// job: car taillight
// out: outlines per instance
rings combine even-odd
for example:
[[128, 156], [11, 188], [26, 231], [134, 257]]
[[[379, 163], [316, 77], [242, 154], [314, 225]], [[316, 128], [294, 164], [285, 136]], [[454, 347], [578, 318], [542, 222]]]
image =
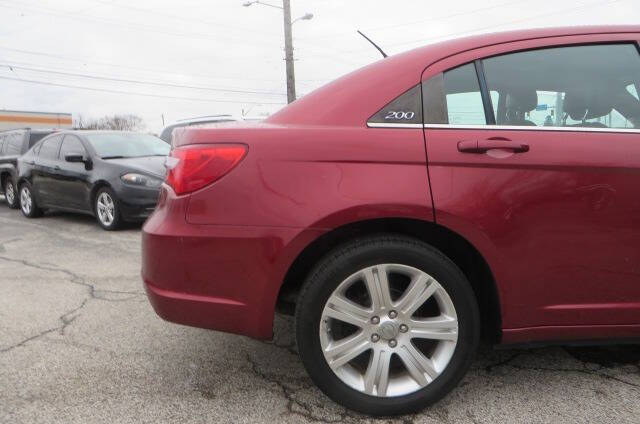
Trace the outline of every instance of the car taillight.
[[172, 150], [166, 162], [168, 170], [165, 182], [172, 187], [177, 195], [189, 193], [204, 187], [218, 180], [234, 168], [244, 157], [247, 151], [247, 146], [240, 144], [196, 144], [192, 145], [182, 146]]

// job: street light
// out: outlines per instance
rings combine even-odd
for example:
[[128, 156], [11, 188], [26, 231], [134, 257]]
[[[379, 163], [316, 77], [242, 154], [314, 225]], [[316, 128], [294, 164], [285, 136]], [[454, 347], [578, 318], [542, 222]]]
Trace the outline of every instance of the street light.
[[254, 4], [260, 4], [266, 6], [272, 7], [280, 9], [283, 9], [283, 7], [260, 1], [261, 0], [255, 0], [253, 1], [248, 1], [244, 3], [243, 4], [244, 7], [248, 7]]
[[310, 20], [315, 16], [311, 13], [306, 13], [306, 14], [300, 17], [299, 17], [292, 21], [292, 24], [300, 20]]
[[284, 24], [285, 50], [286, 71], [287, 89], [287, 97], [288, 103], [295, 101], [296, 97], [295, 84], [294, 65], [292, 36], [292, 24], [300, 20], [310, 20], [315, 16], [311, 13], [308, 13], [296, 19], [292, 22], [291, 17], [290, 4], [290, 0], [283, 0], [283, 7], [258, 0], [254, 0], [250, 1], [246, 1], [242, 6], [247, 7], [258, 4], [283, 10]]

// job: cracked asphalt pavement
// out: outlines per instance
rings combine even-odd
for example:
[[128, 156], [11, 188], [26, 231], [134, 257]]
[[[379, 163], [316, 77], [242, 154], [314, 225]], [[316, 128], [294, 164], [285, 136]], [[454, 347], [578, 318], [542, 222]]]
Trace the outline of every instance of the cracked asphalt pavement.
[[418, 423], [495, 423], [598, 422], [639, 423], [640, 411], [640, 346], [546, 348], [525, 350], [481, 348], [473, 367], [458, 388], [439, 403], [417, 415], [378, 420], [350, 412], [330, 401], [312, 385], [295, 353], [292, 319], [278, 316], [274, 342], [261, 342], [237, 336], [169, 324], [157, 317], [147, 301], [140, 280], [140, 229], [138, 225], [119, 232], [105, 232], [89, 217], [57, 213], [33, 220], [24, 219], [19, 211], [8, 209], [0, 196], [0, 423], [126, 423], [130, 422], [225, 423], [385, 422]]

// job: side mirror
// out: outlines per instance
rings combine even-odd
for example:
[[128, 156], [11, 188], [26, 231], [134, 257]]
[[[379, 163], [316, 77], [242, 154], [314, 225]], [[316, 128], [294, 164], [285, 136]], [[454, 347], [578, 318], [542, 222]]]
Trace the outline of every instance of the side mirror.
[[86, 163], [88, 162], [88, 158], [83, 154], [73, 152], [75, 153], [70, 153], [65, 155], [65, 160], [66, 162], [77, 163]]

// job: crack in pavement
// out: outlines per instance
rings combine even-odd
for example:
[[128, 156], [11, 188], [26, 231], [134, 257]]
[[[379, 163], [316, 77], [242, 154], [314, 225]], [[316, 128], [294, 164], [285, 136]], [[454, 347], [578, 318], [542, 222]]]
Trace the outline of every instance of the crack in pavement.
[[[311, 387], [312, 383], [302, 384], [300, 388], [295, 388], [285, 383], [275, 376], [266, 373], [260, 370], [256, 361], [254, 361], [251, 355], [247, 354], [247, 360], [254, 374], [265, 381], [276, 385], [283, 394], [287, 402], [287, 407], [286, 414], [299, 416], [313, 422], [326, 423], [342, 423], [349, 416], [346, 410], [338, 414], [340, 419], [332, 420], [328, 420], [314, 415], [311, 406], [295, 398], [295, 393], [299, 390]], [[295, 409], [296, 405], [299, 409]]]
[[[362, 415], [340, 406], [327, 398], [325, 400], [340, 409], [332, 413], [338, 417], [335, 419], [329, 419], [313, 411], [313, 405], [308, 404], [306, 401], [296, 398], [296, 394], [300, 391], [316, 387], [308, 377], [300, 378], [297, 384], [292, 382], [292, 378], [285, 376], [281, 378], [276, 375], [261, 371], [257, 362], [252, 357], [249, 353], [246, 356], [252, 372], [261, 379], [277, 386], [278, 391], [282, 393], [287, 402], [286, 411], [282, 414], [301, 417], [313, 422], [328, 424], [337, 423], [354, 424], [364, 422], [391, 423], [414, 424], [417, 414], [412, 414], [402, 417], [384, 417], [378, 418]], [[441, 414], [429, 415], [429, 411], [423, 411], [426, 415], [442, 422]], [[326, 405], [321, 402], [317, 402], [316, 406], [322, 408]], [[286, 347], [274, 346], [285, 351], [289, 351]], [[288, 381], [283, 381], [283, 379], [288, 379]]]
[[[513, 361], [525, 354], [532, 353], [529, 351], [521, 351], [513, 354], [505, 359], [485, 367], [486, 373], [492, 373], [495, 368], [502, 367], [509, 367], [517, 370], [526, 371], [560, 372], [565, 373], [576, 373], [596, 376], [605, 379], [613, 380], [624, 384], [634, 388], [640, 388], [640, 383], [636, 383], [625, 380], [619, 377], [602, 372], [597, 372], [607, 368], [601, 366], [597, 369], [591, 369], [587, 368], [589, 362], [586, 362], [572, 356], [572, 358], [581, 363], [583, 368], [560, 368], [536, 366], [529, 366], [513, 364]], [[640, 372], [640, 366], [636, 365], [639, 369]]]
[[76, 307], [64, 313], [57, 318], [61, 323], [59, 326], [45, 330], [33, 336], [27, 338], [17, 343], [4, 348], [0, 349], [0, 353], [5, 353], [19, 347], [23, 346], [29, 342], [40, 338], [48, 334], [58, 331], [63, 336], [65, 335], [65, 331], [69, 325], [71, 325], [80, 314], [73, 315], [85, 307], [89, 299], [90, 298], [85, 298], [78, 307]]
[[[76, 274], [68, 270], [54, 267], [48, 267], [20, 259], [16, 259], [0, 256], [0, 259], [8, 262], [17, 263], [40, 270], [63, 273], [69, 277], [69, 282], [86, 288], [89, 296], [83, 300], [79, 306], [60, 315], [58, 319], [61, 323], [61, 325], [42, 331], [37, 334], [24, 339], [19, 342], [0, 349], [0, 353], [5, 353], [22, 346], [30, 342], [53, 332], [59, 331], [64, 337], [66, 328], [73, 323], [80, 314], [75, 314], [87, 305], [88, 301], [92, 299], [111, 302], [125, 302], [136, 298], [145, 294], [142, 292], [133, 292], [110, 290], [104, 290], [96, 289], [94, 285], [88, 282], [83, 278]], [[103, 296], [114, 293], [116, 295], [125, 294], [130, 296], [117, 299], [108, 298]]]
[[[86, 287], [89, 291], [89, 295], [93, 299], [108, 301], [123, 301], [130, 300], [138, 296], [146, 295], [144, 292], [134, 291], [123, 291], [100, 289], [96, 289], [94, 285], [88, 282], [83, 278], [77, 274], [66, 269], [50, 266], [46, 266], [20, 259], [15, 259], [4, 256], [0, 256], [0, 259], [8, 262], [17, 263], [40, 270], [63, 273], [69, 277], [69, 281], [70, 283]], [[117, 294], [130, 295], [129, 297], [118, 299], [112, 299], [99, 295], [102, 294]]]

